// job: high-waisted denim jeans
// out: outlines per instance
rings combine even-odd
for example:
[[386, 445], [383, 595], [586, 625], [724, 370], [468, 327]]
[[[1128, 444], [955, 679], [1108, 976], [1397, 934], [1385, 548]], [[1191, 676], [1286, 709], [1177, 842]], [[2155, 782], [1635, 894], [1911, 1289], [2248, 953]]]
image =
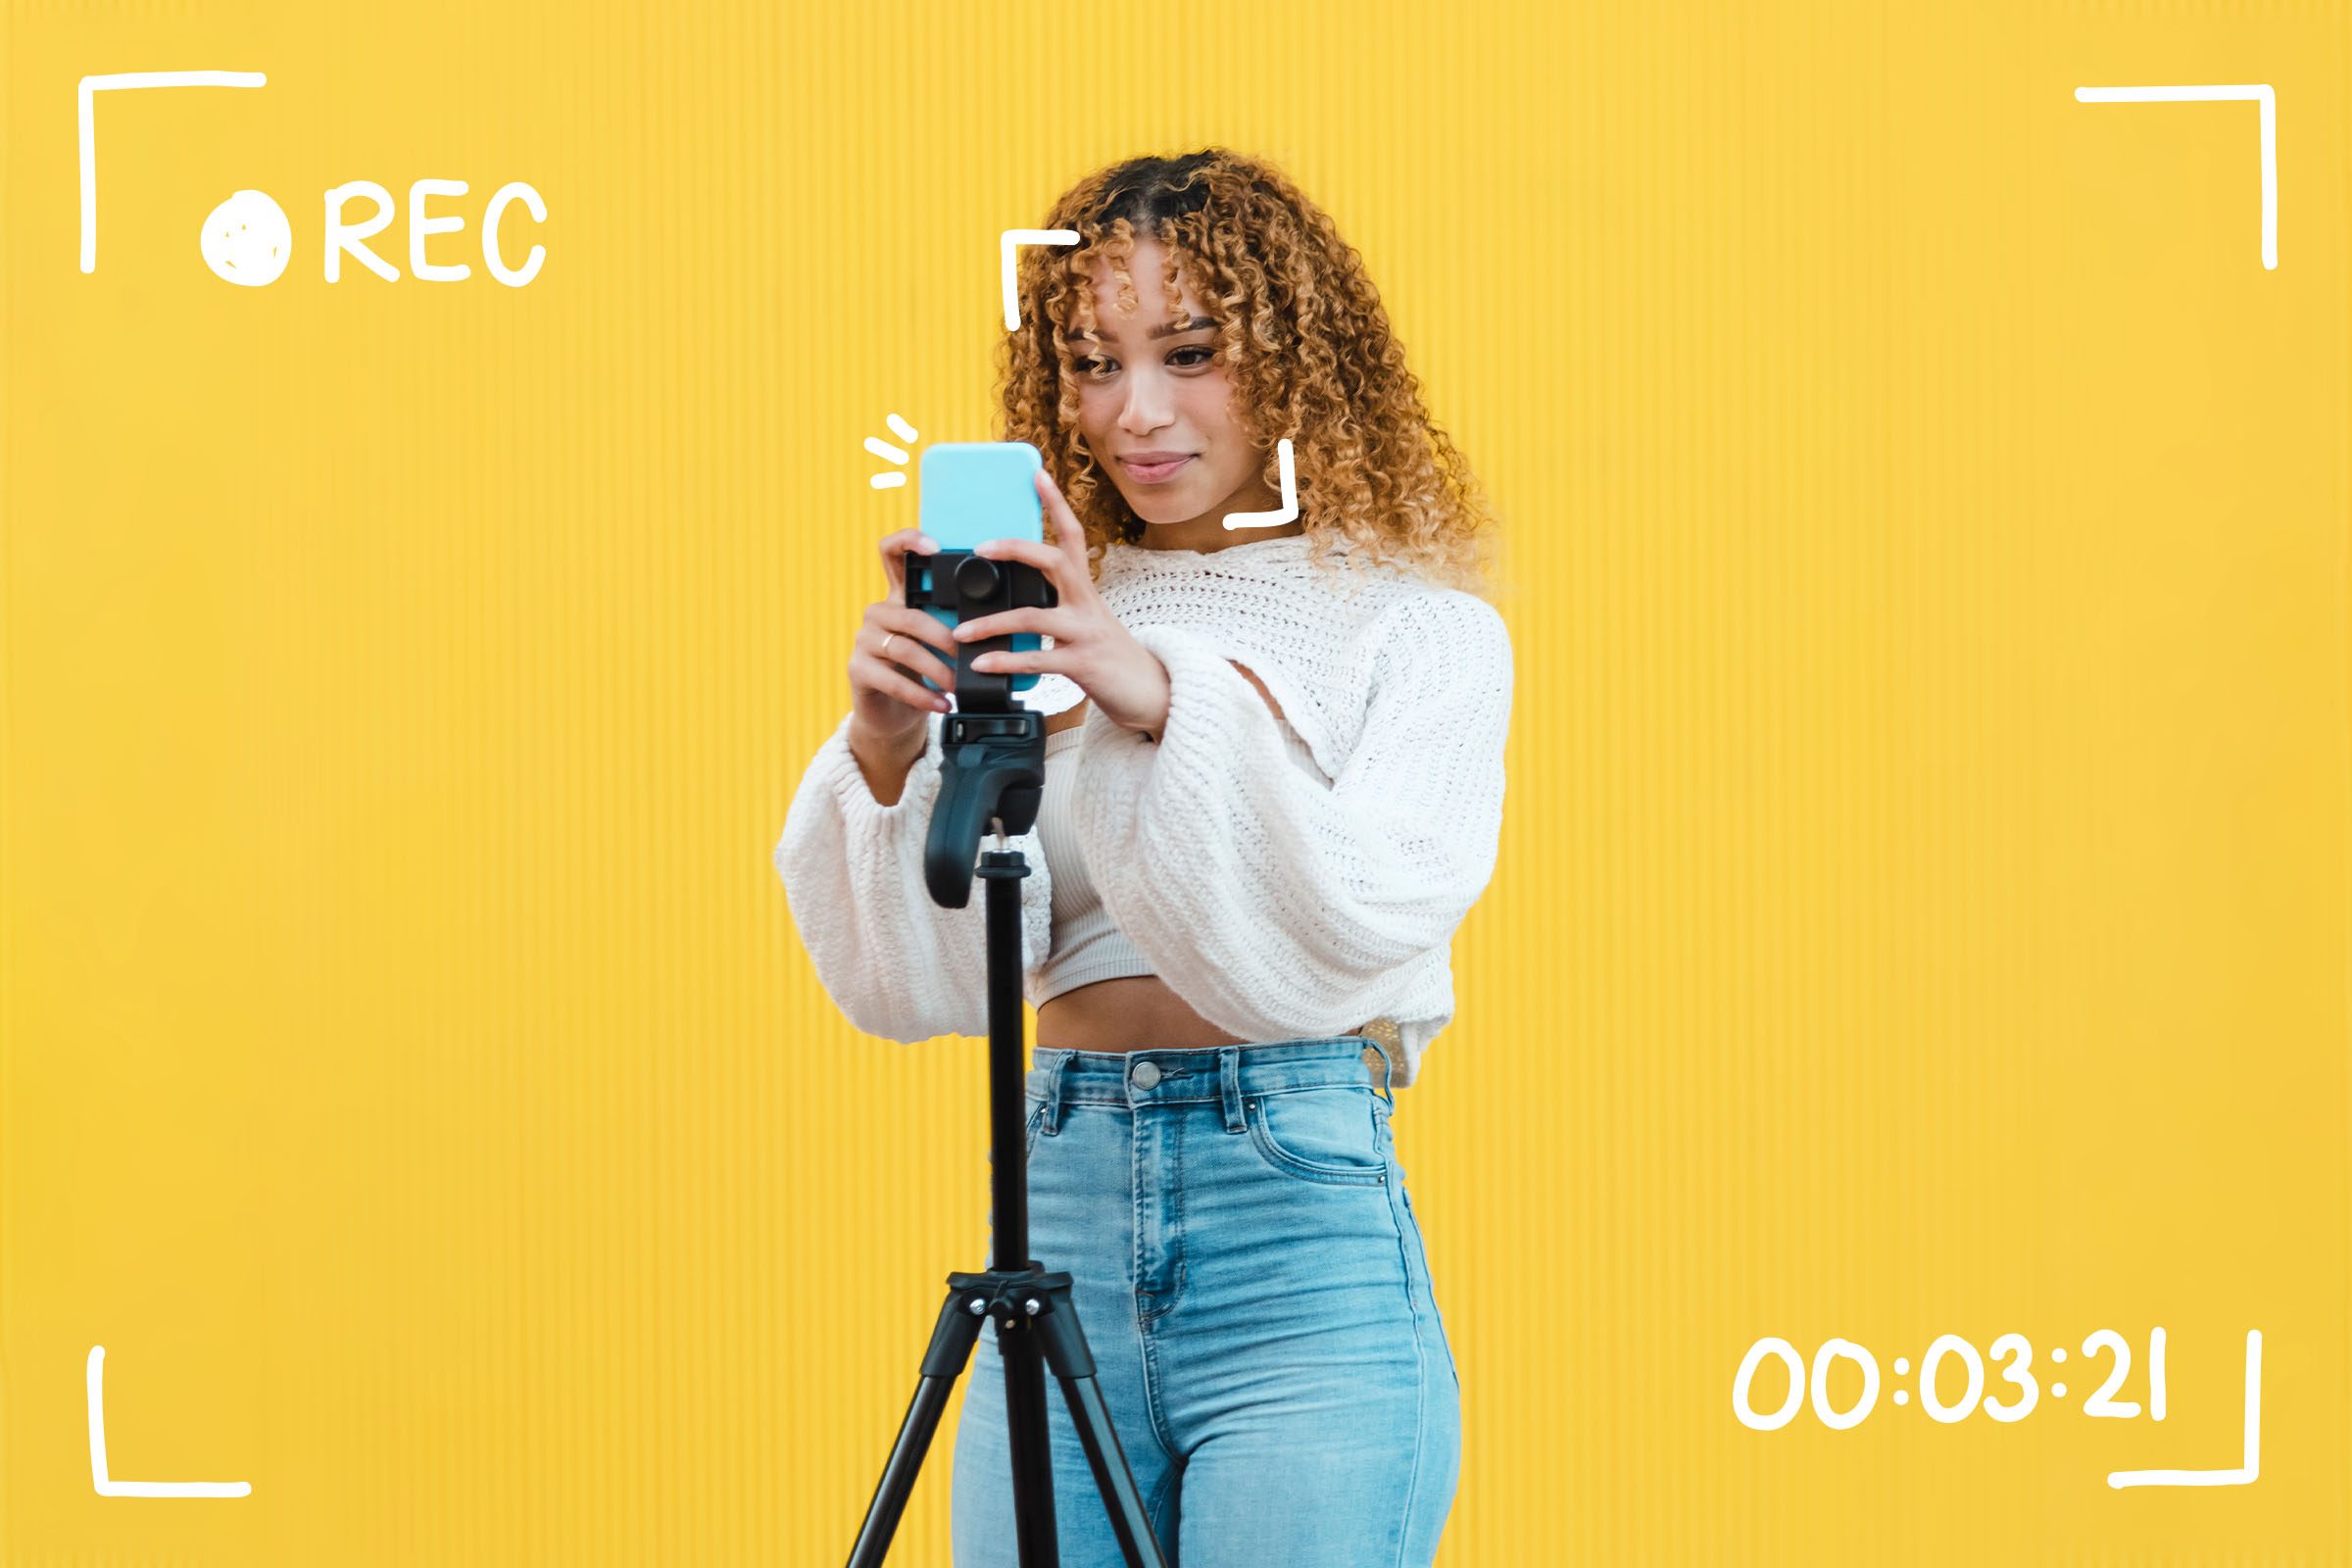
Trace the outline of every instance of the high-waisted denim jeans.
[[[1353, 1035], [1221, 1048], [1096, 1053], [1038, 1048], [1026, 1086], [1031, 1252], [1041, 1267], [1073, 1275], [1072, 1298], [1117, 1437], [1169, 1562], [1188, 1568], [1400, 1568], [1431, 1563], [1458, 1483], [1461, 1444], [1459, 1382], [1390, 1129], [1388, 1053], [1369, 1037]], [[953, 1462], [951, 1531], [956, 1568], [1017, 1564], [1003, 1360], [994, 1322], [984, 1323], [968, 1373]], [[1060, 1561], [1064, 1568], [1115, 1568], [1123, 1562], [1057, 1381], [1045, 1375]]]

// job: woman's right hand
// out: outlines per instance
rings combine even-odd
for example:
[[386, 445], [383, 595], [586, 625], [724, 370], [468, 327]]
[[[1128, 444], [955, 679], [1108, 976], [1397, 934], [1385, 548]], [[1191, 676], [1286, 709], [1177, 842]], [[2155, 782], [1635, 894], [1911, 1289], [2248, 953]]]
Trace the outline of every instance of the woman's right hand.
[[883, 536], [878, 547], [889, 587], [886, 597], [868, 606], [853, 640], [853, 651], [847, 666], [853, 701], [851, 737], [885, 751], [909, 751], [927, 731], [929, 712], [946, 710], [946, 700], [915, 677], [923, 674], [948, 691], [954, 691], [956, 644], [937, 616], [905, 604], [906, 554], [912, 550], [929, 556], [940, 547], [911, 526]]

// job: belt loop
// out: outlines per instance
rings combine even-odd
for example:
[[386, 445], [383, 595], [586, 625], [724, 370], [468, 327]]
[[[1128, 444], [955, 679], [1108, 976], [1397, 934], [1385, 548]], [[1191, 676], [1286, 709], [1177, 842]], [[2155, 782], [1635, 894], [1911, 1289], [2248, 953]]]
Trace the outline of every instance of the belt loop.
[[[1386, 1046], [1377, 1038], [1368, 1035], [1361, 1037], [1368, 1041], [1374, 1050], [1380, 1053], [1382, 1072], [1381, 1095], [1394, 1107], [1394, 1096], [1391, 1081], [1393, 1074], [1393, 1065]], [[1369, 1068], [1370, 1062], [1364, 1063]]]
[[1071, 1053], [1066, 1050], [1054, 1052], [1046, 1071], [1043, 1087], [1044, 1112], [1041, 1131], [1048, 1136], [1058, 1132], [1064, 1071]]
[[1229, 1133], [1240, 1133], [1248, 1130], [1239, 1079], [1239, 1048], [1224, 1047], [1219, 1049], [1220, 1093], [1226, 1128]]

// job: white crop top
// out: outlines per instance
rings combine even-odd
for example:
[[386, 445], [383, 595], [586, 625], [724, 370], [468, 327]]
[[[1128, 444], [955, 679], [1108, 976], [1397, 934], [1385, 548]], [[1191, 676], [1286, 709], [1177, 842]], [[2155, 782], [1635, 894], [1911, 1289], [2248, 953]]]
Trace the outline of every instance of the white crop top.
[[1039, 1003], [1085, 985], [1116, 977], [1151, 975], [1153, 967], [1113, 925], [1086, 869], [1082, 849], [1072, 823], [1070, 795], [1083, 725], [1072, 725], [1045, 738], [1045, 782], [1036, 825], [1044, 852], [1054, 871], [1051, 890], [1052, 927], [1051, 950], [1036, 991]]

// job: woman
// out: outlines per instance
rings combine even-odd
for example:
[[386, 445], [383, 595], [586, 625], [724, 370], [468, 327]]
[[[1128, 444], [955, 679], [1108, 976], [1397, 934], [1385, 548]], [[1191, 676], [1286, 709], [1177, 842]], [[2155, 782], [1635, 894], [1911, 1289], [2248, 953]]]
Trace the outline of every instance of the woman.
[[[1061, 197], [1043, 225], [1078, 231], [1081, 244], [1022, 253], [1022, 328], [1007, 338], [1004, 438], [1036, 445], [1053, 542], [994, 541], [982, 553], [1034, 564], [1056, 585], [1058, 603], [946, 627], [903, 603], [904, 553], [936, 547], [910, 528], [880, 541], [889, 593], [866, 610], [848, 666], [854, 707], [803, 777], [774, 857], [798, 926], [827, 992], [861, 1030], [902, 1041], [986, 1032], [984, 900], [947, 910], [928, 900], [920, 863], [940, 778], [939, 699], [917, 677], [954, 689], [956, 639], [1041, 632], [1052, 646], [982, 656], [973, 667], [1043, 675], [1026, 701], [1049, 714], [1046, 792], [1024, 852], [1024, 988], [1038, 1014], [1026, 1127], [1035, 1258], [1066, 1272], [1121, 1445], [1169, 1558], [1194, 1568], [1430, 1563], [1457, 1486], [1460, 1388], [1388, 1124], [1394, 1098], [1453, 1011], [1449, 939], [1494, 868], [1513, 669], [1501, 616], [1480, 596], [1484, 511], [1464, 462], [1427, 416], [1362, 264], [1322, 212], [1269, 166], [1215, 148], [1102, 170]], [[951, 1516], [960, 1568], [1016, 1561], [1001, 1351], [982, 1332], [956, 1441]], [[1066, 1407], [1049, 1381], [1054, 1496], [1064, 1564], [1121, 1561]], [[1283, 518], [1275, 441], [1292, 441], [1298, 514]]]

